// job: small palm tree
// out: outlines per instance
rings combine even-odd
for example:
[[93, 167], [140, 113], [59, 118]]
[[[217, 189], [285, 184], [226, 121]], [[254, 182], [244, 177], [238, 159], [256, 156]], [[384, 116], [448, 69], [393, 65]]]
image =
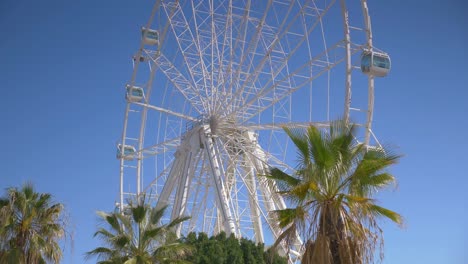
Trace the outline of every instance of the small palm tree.
[[396, 179], [386, 169], [397, 162], [400, 156], [389, 154], [385, 151], [377, 149], [369, 149], [363, 144], [356, 144], [354, 138], [355, 126], [346, 124], [343, 120], [332, 123], [328, 131], [321, 131], [313, 126], [305, 129], [283, 128], [297, 148], [298, 156], [298, 163], [294, 174], [290, 175], [276, 168], [272, 169], [268, 177], [274, 179], [280, 192], [291, 204], [292, 208], [274, 211], [279, 219], [279, 224], [283, 231], [276, 243], [292, 243], [299, 233], [304, 240], [304, 253], [301, 263], [340, 264], [373, 263], [376, 246], [383, 246], [382, 231], [377, 222], [379, 217], [387, 218], [398, 224], [402, 224], [402, 218], [399, 214], [378, 205], [372, 197], [377, 191], [394, 183]]
[[98, 212], [98, 214], [110, 228], [108, 230], [100, 227], [94, 236], [100, 238], [108, 247], [99, 247], [87, 253], [87, 258], [97, 256], [100, 263], [127, 264], [168, 263], [187, 263], [183, 259], [191, 252], [192, 248], [179, 242], [173, 230], [180, 223], [188, 219], [188, 217], [180, 218], [175, 219], [168, 224], [160, 225], [166, 207], [159, 209], [152, 208], [144, 203], [128, 206], [128, 214]]
[[58, 243], [66, 234], [65, 230], [67, 225], [63, 213], [63, 205], [59, 203], [53, 203], [51, 195], [47, 193], [41, 194], [36, 192], [31, 184], [27, 183], [20, 188], [8, 188], [6, 196], [0, 198], [0, 263], [9, 263], [30, 264], [51, 262], [55, 263], [59, 263], [62, 257], [62, 251]]

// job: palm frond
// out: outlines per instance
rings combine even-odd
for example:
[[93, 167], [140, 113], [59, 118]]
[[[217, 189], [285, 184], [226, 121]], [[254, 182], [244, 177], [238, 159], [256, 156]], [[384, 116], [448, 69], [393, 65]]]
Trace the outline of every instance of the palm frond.
[[85, 259], [89, 259], [92, 257], [96, 256], [99, 258], [106, 258], [112, 256], [113, 253], [114, 255], [114, 251], [111, 249], [104, 247], [98, 247], [92, 250], [93, 251], [86, 252], [85, 257]]
[[93, 236], [95, 237], [100, 236], [104, 238], [111, 238], [115, 235], [114, 234], [107, 230], [103, 228], [99, 228], [94, 234]]
[[332, 164], [333, 160], [326, 147], [328, 142], [324, 138], [321, 132], [316, 128], [316, 127], [312, 126], [307, 129], [307, 133], [308, 143], [310, 145], [310, 149], [309, 149], [311, 160], [318, 169], [319, 170], [326, 168]]
[[289, 186], [294, 186], [300, 182], [300, 179], [298, 179], [288, 174], [277, 168], [272, 168], [270, 171], [270, 172], [266, 177], [274, 180], [284, 182]]
[[97, 214], [110, 225], [115, 232], [120, 232], [121, 230], [121, 223], [120, 225], [118, 214], [114, 213], [107, 213], [100, 211], [98, 211]]
[[151, 240], [157, 237], [163, 232], [164, 232], [165, 228], [166, 227], [155, 227], [157, 228], [147, 229], [149, 230], [144, 230], [142, 238], [144, 241]]
[[296, 201], [296, 202], [300, 203], [306, 199], [316, 198], [321, 196], [320, 189], [316, 183], [312, 181], [308, 181], [310, 182], [304, 182], [293, 187], [289, 190], [286, 192], [286, 196], [292, 200]]
[[168, 206], [167, 205], [159, 209], [153, 208], [150, 213], [150, 222], [154, 224], [158, 223], [160, 221], [164, 214]]
[[187, 216], [184, 217], [180, 217], [173, 220], [168, 224], [167, 223], [167, 228], [169, 229], [180, 224], [181, 223], [191, 218]]
[[277, 217], [279, 226], [283, 228], [291, 224], [296, 221], [304, 221], [306, 216], [306, 212], [303, 207], [299, 206], [295, 208], [289, 208], [278, 210], [273, 211], [274, 213]]
[[373, 213], [377, 215], [386, 217], [387, 218], [400, 225], [404, 224], [403, 223], [403, 219], [401, 215], [393, 211], [374, 204], [373, 204], [369, 206], [369, 210]]
[[361, 204], [366, 203], [373, 202], [374, 200], [367, 197], [358, 196], [348, 195], [344, 194], [343, 196], [348, 202], [353, 203]]
[[304, 134], [304, 130], [302, 128], [298, 128], [282, 127], [285, 132], [289, 137], [297, 148], [298, 152], [298, 163], [301, 164], [305, 164], [310, 161], [310, 157], [309, 144], [307, 138]]
[[130, 234], [122, 233], [116, 236], [111, 239], [111, 243], [117, 248], [123, 248], [130, 244], [132, 235]]
[[133, 220], [137, 223], [142, 223], [142, 222], [147, 214], [147, 212], [148, 208], [146, 206], [138, 205], [139, 206], [131, 207], [131, 209]]

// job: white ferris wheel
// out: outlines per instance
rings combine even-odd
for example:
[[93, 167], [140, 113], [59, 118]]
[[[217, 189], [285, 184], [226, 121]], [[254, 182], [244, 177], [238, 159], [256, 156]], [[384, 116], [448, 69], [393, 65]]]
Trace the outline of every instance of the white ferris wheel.
[[197, 1], [157, 0], [153, 8], [148, 23], [143, 27], [140, 45], [133, 58], [133, 73], [126, 87], [126, 107], [121, 141], [117, 148], [117, 156], [120, 161], [120, 200], [117, 207], [124, 212], [126, 200], [144, 193], [159, 207], [168, 206], [169, 218], [187, 215], [192, 217], [177, 229], [178, 233], [205, 232], [210, 235], [223, 231], [260, 242], [273, 241], [281, 232], [270, 212], [287, 206], [272, 184], [264, 176], [270, 167], [277, 167], [289, 172], [295, 155], [294, 149], [290, 148], [282, 126], [306, 127], [312, 124], [326, 128], [331, 118], [341, 117], [362, 127], [362, 133], [356, 140], [375, 147], [379, 144], [371, 129], [374, 104], [374, 77], [385, 76], [390, 68], [389, 56], [373, 47], [371, 26], [366, 0], [211, 0]]

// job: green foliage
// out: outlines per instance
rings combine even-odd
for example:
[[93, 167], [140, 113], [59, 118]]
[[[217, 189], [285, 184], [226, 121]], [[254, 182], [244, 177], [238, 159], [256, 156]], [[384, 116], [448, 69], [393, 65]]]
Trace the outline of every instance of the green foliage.
[[62, 257], [62, 251], [58, 242], [65, 238], [67, 225], [66, 219], [64, 216], [63, 205], [59, 203], [53, 203], [51, 194], [45, 193], [41, 194], [36, 192], [32, 184], [27, 183], [20, 188], [8, 188], [5, 196], [0, 199], [0, 263], [17, 263], [22, 264], [51, 263], [59, 263]]
[[99, 247], [87, 253], [87, 258], [94, 257], [98, 257], [99, 263], [128, 264], [171, 263], [188, 263], [182, 260], [192, 253], [192, 246], [180, 243], [173, 230], [178, 224], [189, 218], [178, 218], [166, 224], [160, 225], [166, 207], [160, 209], [152, 208], [143, 202], [139, 203], [129, 205], [129, 215], [114, 212], [110, 213], [98, 212], [98, 214], [107, 225], [109, 229], [99, 228], [94, 236], [100, 238], [106, 247]]
[[283, 231], [275, 245], [279, 244], [283, 240], [287, 243], [291, 243], [291, 237], [296, 237], [298, 232], [305, 241], [302, 263], [328, 263], [332, 264], [363, 263], [373, 263], [374, 250], [383, 246], [382, 231], [378, 225], [377, 221], [379, 217], [384, 217], [398, 224], [402, 224], [402, 218], [399, 214], [378, 205], [372, 197], [375, 192], [386, 187], [395, 182], [395, 178], [386, 170], [397, 162], [400, 156], [390, 154], [389, 150], [377, 149], [370, 149], [362, 144], [356, 144], [354, 140], [356, 129], [353, 125], [348, 124], [343, 121], [337, 121], [332, 123], [328, 130], [320, 130], [313, 126], [306, 129], [288, 128], [283, 128], [296, 147], [298, 153], [296, 170], [290, 175], [276, 168], [271, 169], [270, 174], [266, 176], [275, 181], [280, 193], [290, 202], [292, 208], [276, 211], [279, 224]]
[[243, 237], [240, 241], [240, 247], [243, 253], [243, 257], [244, 261], [243, 263], [250, 263], [263, 264], [264, 262], [263, 255], [264, 249], [262, 244], [257, 245], [253, 242], [244, 238]]
[[270, 255], [271, 251], [265, 252], [263, 244], [256, 244], [252, 241], [244, 238], [238, 239], [233, 235], [227, 237], [225, 233], [223, 232], [215, 236], [209, 238], [205, 233], [199, 233], [198, 236], [194, 233], [190, 233], [183, 241], [187, 244], [192, 246], [196, 249], [193, 255], [187, 258], [188, 261], [195, 264], [286, 264], [287, 260], [275, 253]]

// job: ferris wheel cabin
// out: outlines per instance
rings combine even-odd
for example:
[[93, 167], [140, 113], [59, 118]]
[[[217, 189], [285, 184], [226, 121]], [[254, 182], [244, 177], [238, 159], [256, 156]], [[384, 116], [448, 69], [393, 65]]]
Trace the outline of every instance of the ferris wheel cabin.
[[122, 144], [119, 144], [117, 148], [117, 158], [119, 159], [123, 158], [125, 160], [133, 160], [136, 151], [135, 147], [134, 147], [130, 145], [126, 145], [122, 146]]
[[143, 42], [148, 45], [158, 45], [159, 43], [159, 33], [157, 30], [147, 29], [143, 27], [142, 30], [142, 34]]
[[127, 85], [126, 88], [126, 100], [132, 102], [140, 102], [142, 101], [144, 97], [144, 93], [143, 88], [135, 86]]
[[371, 51], [364, 51], [361, 56], [361, 69], [364, 74], [371, 75], [378, 77], [385, 77], [389, 72], [391, 67], [391, 63], [390, 58], [388, 54], [379, 52]]

